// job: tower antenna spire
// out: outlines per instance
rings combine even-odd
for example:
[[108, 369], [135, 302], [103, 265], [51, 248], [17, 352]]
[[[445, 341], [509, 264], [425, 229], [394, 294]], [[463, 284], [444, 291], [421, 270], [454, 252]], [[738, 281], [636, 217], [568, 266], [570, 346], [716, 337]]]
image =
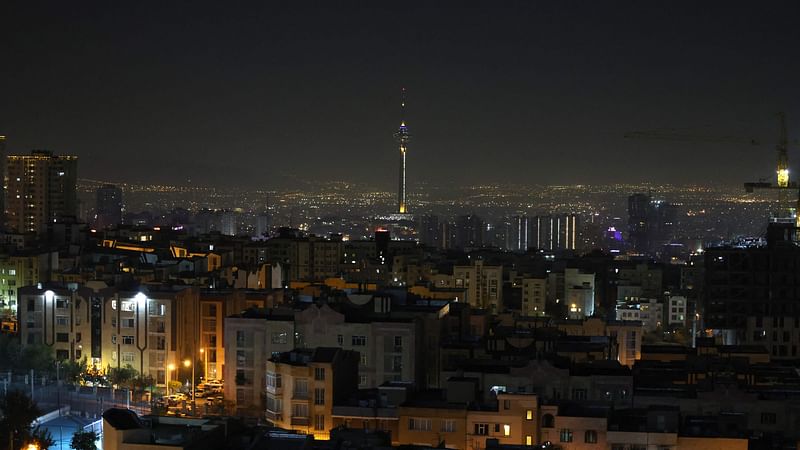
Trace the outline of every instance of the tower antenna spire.
[[404, 125], [405, 117], [406, 92], [406, 90], [404, 86], [402, 89], [401, 87], [401, 108], [400, 112], [401, 126]]

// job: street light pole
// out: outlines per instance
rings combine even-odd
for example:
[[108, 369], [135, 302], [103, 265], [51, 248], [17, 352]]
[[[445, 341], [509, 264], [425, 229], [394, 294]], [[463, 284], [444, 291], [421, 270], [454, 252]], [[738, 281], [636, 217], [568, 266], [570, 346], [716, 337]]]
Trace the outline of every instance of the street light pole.
[[168, 396], [169, 394], [169, 381], [171, 381], [171, 379], [170, 372], [175, 370], [175, 365], [171, 363], [167, 366], [168, 370], [166, 376], [165, 382], [166, 392]]
[[196, 364], [194, 364], [189, 360], [188, 359], [184, 361], [184, 366], [187, 367], [191, 364], [192, 370], [192, 379], [191, 381], [192, 385], [192, 389], [191, 391], [192, 395], [192, 415], [196, 414], [195, 413], [195, 370]]
[[200, 348], [200, 352], [203, 356], [204, 360], [204, 367], [203, 376], [204, 382], [208, 382], [208, 355], [205, 349], [204, 348]]

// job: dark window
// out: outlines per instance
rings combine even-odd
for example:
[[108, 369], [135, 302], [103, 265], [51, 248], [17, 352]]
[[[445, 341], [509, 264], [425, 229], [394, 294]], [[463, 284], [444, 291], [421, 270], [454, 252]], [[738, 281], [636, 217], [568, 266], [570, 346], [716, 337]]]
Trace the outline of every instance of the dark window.
[[69, 342], [69, 333], [56, 333], [56, 341], [64, 343], [65, 342]]
[[761, 424], [765, 424], [772, 425], [776, 424], [777, 420], [777, 418], [776, 413], [764, 412], [766, 413], [761, 413]]
[[542, 428], [553, 428], [554, 426], [554, 416], [550, 414], [545, 414], [542, 418]]
[[594, 430], [587, 430], [585, 433], [585, 443], [597, 443], [597, 432]]
[[560, 434], [560, 442], [572, 442], [573, 440], [573, 434], [572, 430], [568, 429], [561, 429]]
[[325, 392], [324, 388], [315, 388], [314, 403], [316, 405], [324, 405], [325, 403]]

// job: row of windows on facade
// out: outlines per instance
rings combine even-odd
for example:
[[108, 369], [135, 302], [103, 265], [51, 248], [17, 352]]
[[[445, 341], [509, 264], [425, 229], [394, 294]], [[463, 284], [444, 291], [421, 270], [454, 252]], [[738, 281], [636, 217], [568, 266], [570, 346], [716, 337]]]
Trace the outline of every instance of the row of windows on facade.
[[[271, 336], [271, 344], [288, 344], [289, 332], [273, 332]], [[367, 337], [362, 335], [351, 335], [351, 346], [367, 346]], [[400, 351], [402, 347], [403, 336], [394, 336], [393, 343], [396, 351]], [[241, 346], [245, 346], [246, 342], [246, 335], [244, 331], [237, 331], [237, 344], [241, 343]], [[344, 346], [344, 335], [339, 334], [337, 337], [337, 345]], [[302, 333], [295, 333], [295, 342], [302, 341]]]
[[[282, 388], [282, 375], [279, 373], [267, 372], [266, 380], [268, 388]], [[308, 388], [308, 379], [304, 378], [296, 378], [294, 388], [295, 392], [307, 392]], [[325, 368], [316, 367], [314, 370], [314, 381], [325, 381], [326, 372]]]
[[[166, 313], [166, 305], [162, 303], [151, 300], [148, 303], [148, 313], [152, 316], [164, 316]], [[137, 301], [122, 301], [120, 304], [120, 310], [126, 312], [135, 312]], [[67, 309], [70, 307], [70, 303], [69, 299], [61, 298], [56, 298], [56, 309]], [[37, 299], [33, 298], [29, 298], [27, 302], [27, 311], [31, 312], [36, 310]], [[112, 300], [111, 305], [113, 310], [116, 310], [118, 305], [116, 300]], [[80, 309], [81, 302], [77, 301], [75, 305], [76, 310]]]
[[[305, 385], [295, 385], [295, 389], [292, 393], [292, 400], [307, 400], [309, 394], [307, 382]], [[282, 411], [282, 399], [278, 397], [267, 396], [267, 409], [271, 411], [278, 412]], [[314, 396], [313, 400], [315, 405], [325, 405], [325, 388], [314, 388]], [[293, 408], [299, 405], [306, 406], [307, 408], [307, 404], [303, 403], [293, 403]], [[307, 417], [307, 414], [293, 414], [296, 416]]]
[[[162, 316], [166, 314], [166, 305], [162, 303], [151, 300], [149, 300], [147, 306], [147, 313], [152, 316]], [[134, 300], [128, 301], [120, 301], [120, 310], [126, 312], [135, 312], [138, 302]], [[111, 305], [113, 310], [117, 310], [117, 300], [112, 300]]]
[[[511, 435], [511, 426], [508, 424], [492, 423], [473, 423], [473, 435], [484, 436], [489, 436], [493, 428], [493, 435], [501, 435], [507, 437]], [[421, 431], [430, 432], [432, 429], [432, 419], [428, 418], [409, 418], [408, 427], [409, 431]], [[456, 420], [446, 419], [441, 421], [439, 432], [450, 433], [457, 431]], [[584, 443], [597, 443], [598, 435], [597, 430], [586, 430], [584, 434]], [[573, 431], [570, 429], [560, 429], [560, 442], [573, 442]], [[532, 436], [526, 436], [526, 445], [532, 445]]]

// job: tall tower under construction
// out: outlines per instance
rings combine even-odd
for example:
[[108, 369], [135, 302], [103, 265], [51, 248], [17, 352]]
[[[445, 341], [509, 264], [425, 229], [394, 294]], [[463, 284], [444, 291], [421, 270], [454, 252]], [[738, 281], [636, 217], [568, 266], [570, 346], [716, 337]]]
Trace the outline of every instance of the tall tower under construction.
[[408, 143], [410, 139], [408, 128], [405, 123], [405, 105], [406, 101], [405, 94], [405, 87], [401, 92], [401, 123], [399, 128], [395, 135], [399, 146], [400, 153], [399, 176], [398, 199], [398, 214], [405, 214], [408, 212], [407, 203], [406, 164], [406, 156]]

